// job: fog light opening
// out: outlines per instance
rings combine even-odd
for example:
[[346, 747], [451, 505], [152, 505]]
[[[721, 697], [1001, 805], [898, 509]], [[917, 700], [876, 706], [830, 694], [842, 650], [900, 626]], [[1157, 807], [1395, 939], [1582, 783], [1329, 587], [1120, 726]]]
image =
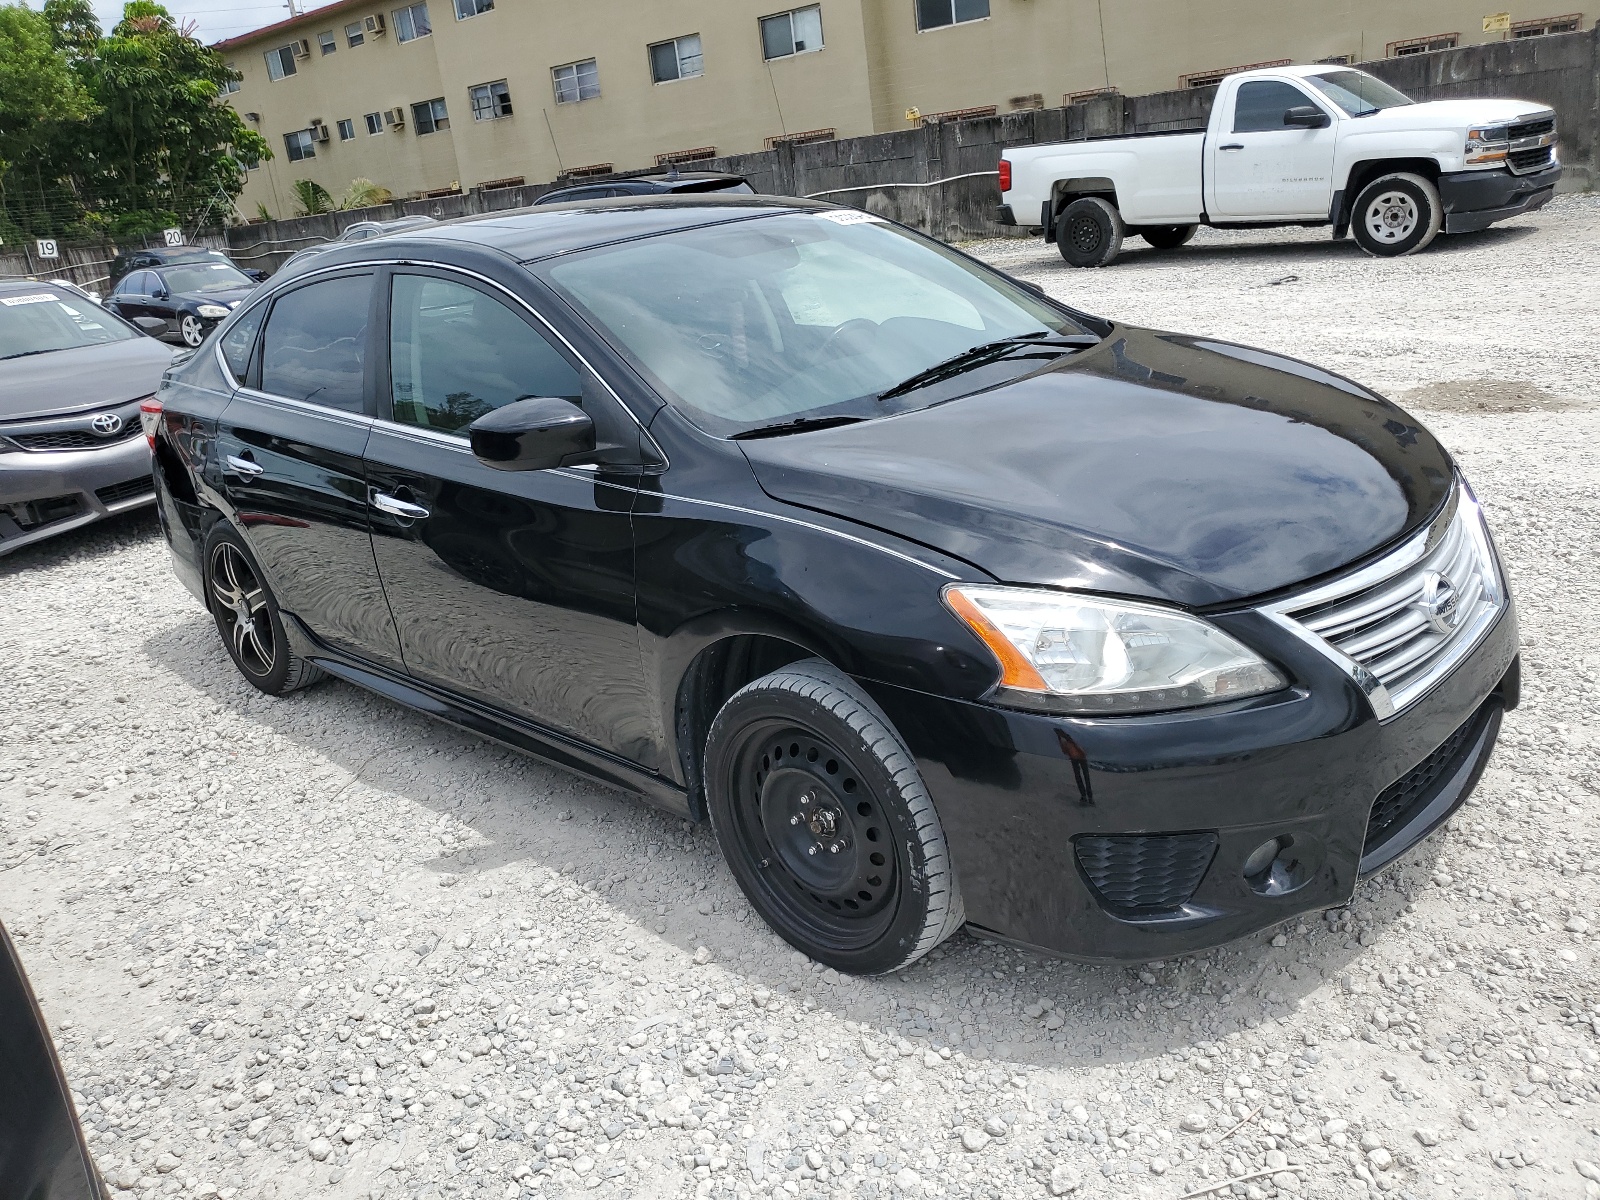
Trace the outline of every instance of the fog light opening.
[[1309, 881], [1314, 868], [1305, 855], [1296, 850], [1294, 836], [1280, 835], [1262, 844], [1249, 855], [1243, 864], [1242, 873], [1248, 885], [1257, 893], [1266, 896], [1284, 895], [1297, 889]]

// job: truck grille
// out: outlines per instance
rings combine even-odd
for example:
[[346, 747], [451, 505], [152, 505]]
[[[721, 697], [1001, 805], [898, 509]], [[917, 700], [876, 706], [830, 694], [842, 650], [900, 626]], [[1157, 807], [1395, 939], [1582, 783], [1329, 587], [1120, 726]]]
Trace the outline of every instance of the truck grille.
[[1513, 142], [1527, 137], [1538, 137], [1555, 131], [1555, 116], [1547, 116], [1511, 125], [1508, 129], [1508, 136]]
[[1185, 904], [1198, 887], [1215, 854], [1218, 840], [1213, 832], [1125, 836], [1085, 835], [1074, 840], [1078, 861], [1098, 897], [1111, 909], [1148, 913], [1177, 910]]
[[1513, 174], [1527, 174], [1548, 167], [1553, 162], [1553, 147], [1547, 146], [1524, 150], [1513, 151], [1508, 154], [1507, 161]]
[[1389, 719], [1419, 699], [1463, 658], [1495, 622], [1508, 602], [1479, 507], [1468, 491], [1460, 488], [1435, 525], [1391, 555], [1345, 578], [1263, 611], [1297, 626], [1328, 650], [1367, 691], [1380, 718]]

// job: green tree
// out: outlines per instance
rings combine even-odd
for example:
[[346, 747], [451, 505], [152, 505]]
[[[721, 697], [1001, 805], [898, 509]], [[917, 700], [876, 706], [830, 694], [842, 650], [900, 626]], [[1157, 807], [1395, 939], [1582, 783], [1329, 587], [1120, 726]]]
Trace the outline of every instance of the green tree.
[[46, 0], [42, 12], [51, 29], [53, 43], [75, 64], [93, 59], [102, 36], [102, 29], [89, 0]]
[[19, 4], [0, 5], [0, 219], [11, 218], [7, 223], [27, 229], [49, 228], [40, 224], [44, 214], [62, 201], [54, 174], [44, 168], [50, 146], [72, 125], [83, 122], [92, 112], [92, 102], [55, 40], [47, 18]]
[[294, 181], [292, 188], [298, 207], [297, 216], [323, 214], [333, 211], [335, 206], [331, 195], [323, 185], [312, 180], [302, 179]]

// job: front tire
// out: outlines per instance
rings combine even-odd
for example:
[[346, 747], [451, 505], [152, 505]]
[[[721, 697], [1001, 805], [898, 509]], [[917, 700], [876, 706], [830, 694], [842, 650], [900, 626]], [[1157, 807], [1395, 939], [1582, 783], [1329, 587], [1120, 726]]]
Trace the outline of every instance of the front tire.
[[729, 866], [749, 902], [781, 937], [816, 961], [851, 974], [878, 975], [901, 969], [923, 956], [961, 927], [965, 915], [942, 827], [910, 753], [878, 706], [850, 678], [815, 658], [793, 664], [746, 685], [727, 701], [712, 724], [706, 747], [704, 775], [711, 823]]
[[1195, 235], [1198, 229], [1196, 224], [1181, 225], [1145, 226], [1139, 228], [1137, 232], [1153, 248], [1161, 250], [1175, 249], [1188, 243]]
[[1106, 266], [1118, 256], [1126, 232], [1120, 214], [1114, 205], [1101, 197], [1083, 197], [1067, 205], [1056, 219], [1055, 232], [1058, 248], [1063, 258], [1070, 266], [1091, 268]]
[[278, 606], [245, 542], [232, 528], [221, 524], [209, 540], [206, 553], [207, 602], [229, 655], [246, 680], [265, 694], [281, 696], [323, 679], [322, 671], [292, 650], [286, 637]]
[[1423, 176], [1408, 172], [1396, 172], [1378, 177], [1362, 188], [1351, 212], [1351, 231], [1358, 245], [1369, 254], [1386, 257], [1407, 255], [1424, 249], [1439, 233], [1443, 220], [1442, 203], [1436, 186]]
[[203, 323], [199, 318], [191, 314], [187, 314], [181, 317], [179, 324], [179, 334], [185, 346], [192, 348], [198, 348], [204, 340], [207, 332]]

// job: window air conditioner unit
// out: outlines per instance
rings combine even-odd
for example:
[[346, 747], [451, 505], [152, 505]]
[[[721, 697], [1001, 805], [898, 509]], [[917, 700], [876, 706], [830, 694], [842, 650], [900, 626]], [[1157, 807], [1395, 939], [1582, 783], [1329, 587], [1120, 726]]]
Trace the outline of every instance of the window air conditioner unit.
[[385, 17], [379, 14], [365, 16], [363, 20], [363, 27], [366, 33], [373, 36], [383, 36], [385, 32]]
[[304, 59], [310, 57], [310, 45], [308, 39], [301, 39], [293, 45], [294, 58]]
[[400, 129], [404, 127], [405, 123], [405, 114], [403, 108], [397, 107], [384, 112], [386, 122], [391, 128]]
[[320, 122], [313, 122], [309, 128], [313, 141], [325, 143], [330, 140], [329, 128]]

